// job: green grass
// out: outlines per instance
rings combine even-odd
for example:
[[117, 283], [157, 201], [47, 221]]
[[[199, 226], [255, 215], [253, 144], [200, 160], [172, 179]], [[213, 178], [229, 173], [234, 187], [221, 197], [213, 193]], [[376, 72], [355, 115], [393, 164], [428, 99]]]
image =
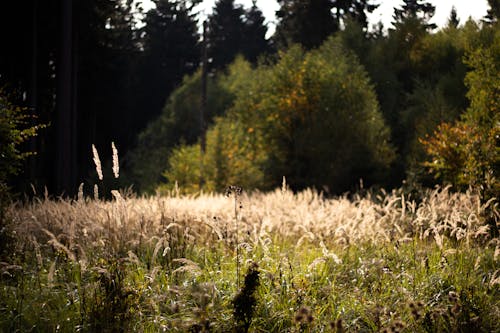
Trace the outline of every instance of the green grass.
[[[327, 200], [300, 194], [281, 198], [276, 194], [267, 196], [258, 194], [244, 198], [242, 212], [237, 212], [240, 276], [237, 280], [235, 219], [231, 200], [227, 199], [228, 208], [215, 212], [201, 206], [214, 207], [225, 199], [219, 197], [171, 198], [157, 211], [155, 202], [127, 199], [123, 202], [59, 202], [46, 200], [12, 208], [10, 215], [16, 239], [11, 255], [2, 259], [0, 285], [0, 331], [7, 332], [120, 332], [138, 331], [143, 332], [226, 332], [235, 331], [234, 299], [244, 285], [245, 275], [252, 262], [258, 264], [259, 284], [255, 292], [256, 305], [251, 319], [250, 332], [380, 332], [500, 332], [498, 240], [480, 234], [481, 223], [467, 228], [468, 237], [455, 237], [444, 226], [438, 236], [424, 237], [423, 222], [433, 228], [450, 222], [437, 207], [437, 199], [427, 207], [424, 200], [419, 206], [426, 212], [432, 205], [427, 221], [422, 221], [422, 211], [402, 212], [401, 200], [387, 208], [394, 194], [387, 194], [386, 200], [371, 200], [371, 206], [364, 207], [360, 201], [350, 203], [359, 208], [356, 221], [364, 221], [374, 211], [380, 210], [377, 221], [394, 213], [394, 220], [403, 234], [389, 238], [394, 232], [390, 225], [379, 233], [388, 235], [386, 242], [368, 234], [351, 242], [359, 232], [350, 220], [342, 219], [332, 224], [332, 231], [340, 225], [352, 225], [340, 239], [326, 227], [312, 232], [317, 224], [293, 221], [293, 213], [287, 216], [279, 223], [304, 225], [295, 232], [286, 232], [274, 222], [267, 228], [263, 228], [266, 218], [273, 219], [283, 216], [275, 202], [283, 202], [283, 208], [304, 205], [297, 219], [307, 219], [309, 214], [323, 210], [322, 217], [332, 207], [324, 206]], [[128, 207], [144, 207], [154, 212], [155, 220], [144, 211], [133, 214], [126, 209], [117, 209], [118, 204]], [[462, 199], [459, 205], [448, 208], [464, 218], [471, 218]], [[265, 205], [271, 205], [270, 210], [258, 210]], [[193, 204], [182, 208], [190, 199]], [[192, 216], [182, 212], [192, 210]], [[448, 203], [453, 194], [447, 193]]]

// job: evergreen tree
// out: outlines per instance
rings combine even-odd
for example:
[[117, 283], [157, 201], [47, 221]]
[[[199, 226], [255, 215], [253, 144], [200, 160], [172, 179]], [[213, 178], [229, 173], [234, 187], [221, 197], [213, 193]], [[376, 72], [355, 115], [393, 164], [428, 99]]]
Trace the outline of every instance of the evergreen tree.
[[142, 110], [136, 114], [134, 122], [138, 128], [142, 128], [161, 112], [171, 92], [181, 83], [184, 76], [193, 73], [199, 65], [201, 54], [199, 43], [199, 37], [197, 25], [192, 8], [199, 2], [193, 1], [188, 5], [186, 1], [176, 0], [154, 0], [156, 7], [147, 12], [145, 19], [146, 24], [141, 32], [144, 34], [143, 45], [144, 50], [139, 68], [140, 85], [137, 91], [139, 97], [137, 101], [137, 109]]
[[485, 18], [485, 21], [491, 23], [498, 22], [498, 21], [500, 17], [500, 0], [488, 0], [488, 4], [490, 8], [488, 9], [487, 14]]
[[454, 6], [453, 5], [447, 23], [447, 27], [450, 27], [457, 28], [460, 22], [460, 21], [457, 14], [456, 7]]
[[371, 0], [279, 0], [280, 8], [276, 14], [279, 21], [276, 31], [275, 39], [279, 46], [284, 47], [294, 43], [299, 43], [307, 49], [318, 47], [329, 36], [340, 29], [340, 28], [347, 18], [359, 22], [366, 30], [367, 24], [366, 12], [371, 12], [378, 7], [370, 3]]
[[275, 13], [279, 21], [276, 28], [275, 39], [279, 47], [283, 48], [295, 43], [298, 43], [308, 49], [318, 47], [330, 35], [339, 30], [339, 23], [332, 14], [334, 5], [332, 1], [328, 0], [279, 0], [280, 9]]
[[213, 9], [213, 13], [209, 16], [207, 37], [209, 42], [208, 49], [208, 55], [211, 60], [210, 66], [214, 69], [219, 69], [223, 68], [233, 61], [238, 53], [242, 52], [243, 38], [243, 33], [245, 32], [244, 13], [244, 9], [240, 6], [235, 4], [235, 0], [218, 0]]
[[335, 0], [335, 6], [338, 18], [338, 19], [342, 19], [349, 18], [355, 21], [362, 26], [365, 30], [368, 26], [368, 19], [366, 14], [374, 11], [378, 6], [378, 4], [372, 4], [370, 0]]
[[434, 16], [435, 11], [435, 7], [430, 3], [423, 0], [404, 0], [404, 5], [400, 8], [395, 8], [393, 18], [396, 29], [401, 25], [415, 20], [421, 23], [426, 30], [434, 30], [437, 26], [432, 23], [428, 23], [430, 19]]
[[74, 102], [77, 108], [76, 129], [78, 134], [77, 151], [77, 164], [81, 169], [78, 173], [78, 182], [88, 177], [92, 174], [93, 167], [89, 158], [89, 151], [92, 144], [96, 145], [104, 157], [111, 157], [110, 141], [114, 141], [124, 152], [132, 140], [131, 129], [127, 128], [135, 112], [133, 101], [135, 97], [132, 93], [134, 86], [131, 80], [132, 74], [132, 65], [136, 60], [138, 52], [132, 9], [132, 1], [109, 0], [103, 1], [93, 0], [91, 1], [76, 1], [74, 7], [74, 32], [75, 36], [73, 44], [75, 57], [72, 70], [75, 82], [75, 88], [76, 94]]
[[[36, 122], [47, 124], [51, 123], [54, 112], [55, 96], [55, 75], [56, 51], [58, 40], [58, 16], [54, 17], [54, 13], [58, 13], [58, 0], [43, 1], [43, 6], [40, 0], [30, 0], [28, 1], [10, 1], [3, 4], [0, 13], [0, 38], [4, 47], [0, 53], [0, 87], [4, 88], [4, 92], [9, 94], [13, 103], [22, 107], [27, 107], [30, 113], [36, 117]], [[15, 184], [17, 188], [26, 185], [48, 184], [52, 182], [51, 174], [47, 171], [53, 169], [46, 164], [54, 160], [54, 146], [46, 143], [51, 128], [42, 130], [39, 136], [31, 139], [28, 144], [31, 151], [41, 151], [42, 147], [45, 149], [44, 153], [29, 157], [29, 171], [23, 175], [24, 180], [18, 179]]]
[[267, 27], [264, 23], [265, 19], [260, 9], [256, 5], [256, 1], [254, 0], [251, 8], [245, 12], [245, 19], [242, 40], [242, 52], [246, 59], [253, 63], [255, 63], [260, 55], [264, 53], [268, 53], [270, 50], [270, 45], [268, 40], [266, 39]]

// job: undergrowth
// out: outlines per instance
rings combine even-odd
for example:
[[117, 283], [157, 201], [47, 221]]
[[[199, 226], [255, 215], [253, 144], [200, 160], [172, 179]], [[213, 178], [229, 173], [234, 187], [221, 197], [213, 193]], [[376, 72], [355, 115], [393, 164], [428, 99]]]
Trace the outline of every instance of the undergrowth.
[[485, 209], [499, 213], [494, 201], [484, 204], [471, 193], [453, 193], [447, 188], [438, 188], [421, 196], [418, 202], [400, 191], [327, 199], [312, 190], [294, 194], [284, 189], [269, 193], [239, 194], [237, 208], [235, 199], [219, 195], [177, 196], [142, 198], [124, 198], [117, 194], [112, 202], [81, 197], [77, 200], [36, 199], [29, 203], [16, 203], [8, 207], [6, 215], [14, 239], [0, 265], [0, 331], [107, 332], [232, 332], [500, 332], [500, 271], [498, 263], [500, 251], [499, 238], [492, 238], [482, 218]]

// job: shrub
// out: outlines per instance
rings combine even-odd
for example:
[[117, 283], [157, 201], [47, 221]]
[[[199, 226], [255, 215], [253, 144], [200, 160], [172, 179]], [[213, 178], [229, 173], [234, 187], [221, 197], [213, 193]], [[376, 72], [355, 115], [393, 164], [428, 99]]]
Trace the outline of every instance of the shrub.
[[[232, 82], [226, 85], [235, 96], [234, 103], [207, 133], [207, 152], [203, 162], [206, 182], [219, 190], [229, 183], [236, 183], [248, 188], [270, 189], [276, 187], [284, 175], [297, 188], [312, 186], [329, 189], [336, 193], [346, 191], [361, 178], [370, 183], [381, 181], [394, 156], [393, 150], [388, 142], [389, 132], [379, 111], [375, 95], [366, 74], [356, 58], [347, 52], [338, 40], [330, 39], [320, 49], [306, 53], [299, 47], [294, 47], [279, 56], [277, 63], [273, 65], [261, 65], [252, 71], [242, 60], [237, 60], [229, 74], [222, 82]], [[166, 175], [171, 184], [177, 177], [184, 179], [178, 167], [185, 166], [177, 155], [171, 157]], [[184, 146], [179, 151], [189, 151]]]
[[7, 182], [8, 178], [19, 173], [21, 167], [21, 163], [24, 159], [33, 154], [33, 152], [22, 152], [20, 148], [21, 144], [25, 142], [31, 137], [35, 136], [38, 130], [44, 126], [40, 125], [33, 126], [29, 124], [30, 116], [26, 113], [27, 109], [16, 105], [11, 102], [11, 99], [4, 90], [0, 88], [0, 182]]
[[28, 121], [30, 118], [25, 109], [16, 105], [11, 102], [11, 98], [4, 90], [0, 88], [0, 256], [2, 256], [7, 249], [11, 239], [11, 236], [8, 231], [8, 224], [5, 214], [5, 209], [9, 201], [9, 191], [8, 182], [10, 177], [19, 173], [22, 165], [22, 161], [33, 153], [29, 152], [22, 152], [20, 146], [31, 137], [35, 136], [38, 130], [43, 126], [39, 125], [35, 126], [30, 125]]
[[424, 164], [439, 180], [453, 184], [459, 189], [465, 189], [471, 186], [479, 191], [484, 202], [500, 194], [500, 182], [498, 178], [500, 167], [500, 33], [496, 32], [491, 44], [487, 46], [480, 46], [468, 52], [466, 62], [471, 68], [464, 81], [469, 90], [467, 96], [470, 101], [470, 105], [461, 119], [453, 124], [441, 124], [432, 137], [421, 140], [429, 157], [429, 161]]

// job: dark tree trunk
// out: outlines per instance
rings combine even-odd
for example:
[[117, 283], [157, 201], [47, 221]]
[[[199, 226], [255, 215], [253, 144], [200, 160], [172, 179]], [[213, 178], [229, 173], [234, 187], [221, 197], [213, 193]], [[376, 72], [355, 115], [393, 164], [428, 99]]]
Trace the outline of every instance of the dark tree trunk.
[[[29, 105], [31, 114], [33, 115], [32, 124], [33, 126], [37, 122], [36, 118], [38, 114], [38, 43], [38, 0], [33, 0], [32, 17], [32, 42], [31, 77], [31, 84], [29, 94]], [[36, 161], [34, 156], [31, 156], [28, 161], [29, 174], [29, 178], [32, 183], [36, 178]], [[37, 151], [37, 141], [36, 137], [32, 137], [29, 142], [29, 151], [33, 152]]]
[[73, 31], [73, 0], [61, 0], [61, 30], [57, 77], [57, 97], [56, 107], [57, 115], [56, 122], [57, 140], [56, 144], [57, 148], [56, 186], [56, 191], [61, 194], [72, 195], [76, 189], [75, 172], [76, 163], [75, 161], [76, 153], [76, 129], [75, 90], [74, 84], [75, 74], [73, 70], [74, 66]]

